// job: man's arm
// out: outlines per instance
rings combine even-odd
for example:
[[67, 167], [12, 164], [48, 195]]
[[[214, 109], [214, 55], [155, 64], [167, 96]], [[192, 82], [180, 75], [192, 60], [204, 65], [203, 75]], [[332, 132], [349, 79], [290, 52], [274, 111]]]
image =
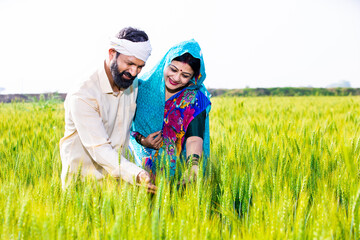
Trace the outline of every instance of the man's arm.
[[99, 112], [97, 104], [94, 100], [87, 99], [85, 100], [77, 96], [71, 96], [70, 101], [70, 106], [72, 118], [82, 143], [93, 159], [111, 175], [116, 178], [122, 177], [126, 182], [134, 183], [134, 180], [143, 169], [142, 169], [122, 156], [120, 157], [120, 166], [118, 153], [112, 146], [108, 135], [106, 131]]

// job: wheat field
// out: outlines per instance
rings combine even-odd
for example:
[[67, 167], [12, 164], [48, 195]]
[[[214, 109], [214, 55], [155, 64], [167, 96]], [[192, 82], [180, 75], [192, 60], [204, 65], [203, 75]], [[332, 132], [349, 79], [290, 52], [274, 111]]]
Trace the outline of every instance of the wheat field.
[[158, 190], [155, 195], [147, 194], [143, 188], [107, 178], [100, 184], [90, 178], [75, 183], [63, 191], [60, 180], [61, 163], [58, 143], [64, 132], [64, 112], [62, 103], [55, 101], [40, 101], [29, 103], [0, 104], [0, 239], [241, 239], [360, 239], [360, 191], [359, 174], [360, 152], [360, 97], [260, 97], [256, 98], [214, 97], [212, 101], [212, 109], [210, 117], [211, 155], [206, 168], [194, 183], [179, 188], [175, 181], [169, 181], [165, 174], [159, 174], [156, 180]]

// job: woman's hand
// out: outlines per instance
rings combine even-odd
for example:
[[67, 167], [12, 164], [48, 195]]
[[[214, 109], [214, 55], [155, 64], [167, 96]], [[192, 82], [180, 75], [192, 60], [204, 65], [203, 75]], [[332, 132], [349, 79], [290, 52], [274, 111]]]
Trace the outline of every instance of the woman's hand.
[[146, 137], [141, 138], [141, 145], [142, 145], [149, 148], [156, 149], [156, 150], [160, 148], [162, 145], [162, 143], [163, 139], [161, 135], [161, 131], [158, 131], [150, 134], [145, 138]]
[[190, 178], [193, 177], [193, 179], [196, 179], [198, 175], [199, 168], [198, 165], [193, 165], [190, 170]]
[[188, 169], [185, 171], [183, 176], [182, 185], [184, 185], [192, 182], [195, 181], [198, 175], [199, 167], [197, 165], [193, 165], [190, 169]]
[[186, 141], [186, 149], [187, 157], [186, 161], [189, 166], [191, 162], [191, 166], [184, 172], [184, 176], [182, 184], [185, 184], [193, 181], [196, 180], [197, 176], [198, 176], [199, 166], [198, 167], [199, 162], [202, 152], [203, 139], [197, 136], [190, 136]]
[[196, 180], [198, 173], [199, 169], [198, 165], [193, 165], [190, 169], [188, 177], [188, 181], [191, 182], [195, 180]]

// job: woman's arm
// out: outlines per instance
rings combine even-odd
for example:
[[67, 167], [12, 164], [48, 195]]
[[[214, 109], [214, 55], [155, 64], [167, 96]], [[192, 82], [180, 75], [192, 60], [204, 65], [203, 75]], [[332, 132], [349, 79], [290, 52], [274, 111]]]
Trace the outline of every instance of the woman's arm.
[[199, 169], [198, 165], [199, 163], [200, 158], [202, 154], [203, 148], [203, 139], [200, 137], [196, 136], [192, 136], [187, 139], [186, 144], [186, 150], [187, 156], [186, 161], [190, 168], [189, 172], [189, 176], [187, 176], [188, 180], [191, 181], [195, 178], [197, 177]]
[[188, 138], [187, 137], [186, 144], [186, 151], [187, 157], [186, 155], [187, 159], [189, 156], [194, 154], [199, 156], [199, 158], [201, 157], [203, 149], [203, 140], [201, 137], [197, 136], [192, 136]]
[[203, 140], [201, 137], [195, 136], [191, 136], [193, 137], [189, 137], [186, 141], [186, 162], [189, 166], [191, 168], [190, 171], [190, 179], [197, 176], [199, 171], [199, 161], [202, 153], [203, 147]]
[[205, 127], [206, 113], [205, 109], [193, 119], [190, 123], [188, 127], [185, 135], [186, 143], [185, 147], [186, 147], [187, 158], [191, 155], [195, 154], [196, 155], [200, 158], [202, 154], [203, 148], [203, 142]]
[[192, 178], [196, 177], [198, 173], [198, 166], [203, 150], [203, 141], [205, 125], [206, 113], [206, 111], [203, 111], [192, 120], [188, 127], [185, 137], [186, 137], [186, 141], [185, 145], [186, 149], [186, 161], [190, 168], [189, 172], [190, 172], [188, 177], [191, 182]]

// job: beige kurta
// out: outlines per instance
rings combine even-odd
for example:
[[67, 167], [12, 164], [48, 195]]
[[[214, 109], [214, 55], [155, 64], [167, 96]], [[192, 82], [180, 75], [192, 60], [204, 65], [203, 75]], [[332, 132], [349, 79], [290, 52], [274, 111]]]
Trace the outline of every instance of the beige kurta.
[[[128, 146], [130, 126], [135, 112], [138, 80], [134, 80], [134, 84], [124, 91], [115, 94], [112, 89], [103, 65], [78, 87], [73, 91], [68, 94], [64, 103], [65, 109], [65, 132], [64, 136], [60, 141], [60, 152], [62, 163], [62, 169], [61, 178], [64, 187], [69, 178], [76, 174], [81, 170], [81, 176], [94, 175], [98, 180], [102, 179], [105, 175], [109, 174], [116, 178], [120, 178], [132, 183], [136, 176], [142, 169], [126, 159], [123, 155], [123, 150]], [[119, 160], [119, 151], [121, 154], [121, 160]]]

